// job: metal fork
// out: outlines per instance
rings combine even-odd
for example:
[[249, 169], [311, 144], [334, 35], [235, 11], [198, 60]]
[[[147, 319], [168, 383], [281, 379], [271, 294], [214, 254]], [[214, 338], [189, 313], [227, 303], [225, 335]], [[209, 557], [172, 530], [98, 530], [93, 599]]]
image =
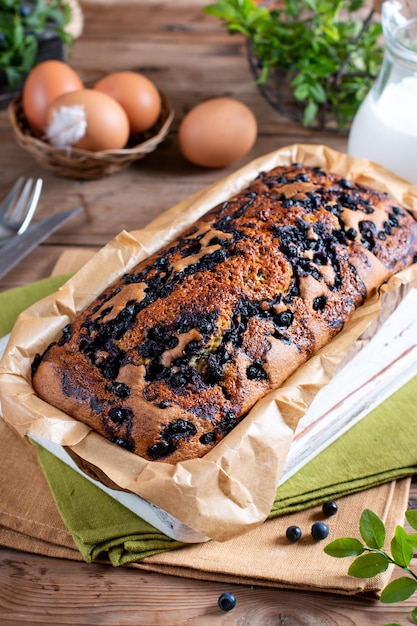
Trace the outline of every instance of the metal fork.
[[43, 182], [40, 178], [35, 181], [31, 177], [25, 181], [24, 177], [20, 177], [15, 184], [6, 197], [0, 205], [0, 242], [14, 236], [22, 234], [28, 227], [32, 219], [37, 207], [41, 193]]

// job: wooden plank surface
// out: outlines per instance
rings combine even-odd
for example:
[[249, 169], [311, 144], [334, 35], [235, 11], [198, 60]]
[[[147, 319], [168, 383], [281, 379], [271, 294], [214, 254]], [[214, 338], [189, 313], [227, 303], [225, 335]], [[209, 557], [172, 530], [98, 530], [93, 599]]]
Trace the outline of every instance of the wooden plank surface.
[[[141, 228], [158, 214], [189, 195], [260, 155], [292, 143], [322, 143], [342, 151], [346, 149], [346, 136], [335, 133], [320, 133], [301, 128], [271, 109], [252, 82], [241, 37], [229, 37], [217, 20], [202, 13], [203, 1], [152, 1], [120, 2], [85, 0], [81, 2], [84, 15], [84, 32], [76, 44], [71, 64], [87, 77], [118, 69], [139, 69], [148, 75], [168, 97], [177, 114], [168, 138], [156, 152], [119, 174], [97, 181], [78, 181], [56, 177], [43, 169], [15, 143], [6, 111], [0, 111], [0, 194], [5, 193], [18, 175], [44, 176], [45, 184], [38, 218], [82, 204], [84, 211], [52, 236], [0, 281], [0, 291], [48, 276], [62, 253], [68, 248], [97, 249], [123, 229]], [[54, 624], [162, 625], [191, 624], [205, 625], [234, 624], [241, 626], [352, 625], [362, 626], [395, 622], [408, 623], [406, 614], [414, 605], [413, 599], [401, 604], [388, 606], [355, 598], [326, 594], [257, 588], [189, 580], [97, 564], [92, 565], [4, 549], [0, 550], [0, 624]], [[179, 153], [176, 138], [178, 126], [186, 111], [204, 98], [225, 95], [235, 97], [252, 107], [259, 123], [259, 137], [251, 153], [236, 163], [219, 171], [201, 169], [188, 164]], [[234, 591], [238, 600], [237, 607], [229, 613], [220, 612], [216, 604], [222, 591]], [[412, 492], [414, 508], [417, 490], [414, 482]]]
[[[177, 578], [154, 573], [144, 573], [126, 568], [113, 569], [105, 565], [90, 565], [15, 552], [4, 548], [0, 553], [0, 624], [61, 625], [152, 626], [178, 626], [182, 625], [213, 626], [378, 626], [390, 622], [408, 624], [407, 613], [414, 605], [409, 602], [398, 605], [379, 605], [373, 602], [337, 595], [270, 589]], [[217, 607], [218, 596], [225, 591], [235, 593], [237, 606], [227, 614]]]

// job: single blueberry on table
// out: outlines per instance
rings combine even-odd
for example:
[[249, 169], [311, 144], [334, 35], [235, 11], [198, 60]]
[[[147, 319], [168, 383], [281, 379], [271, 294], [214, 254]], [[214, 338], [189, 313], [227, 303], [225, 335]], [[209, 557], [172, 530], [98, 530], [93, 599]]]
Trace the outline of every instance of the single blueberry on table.
[[233, 609], [236, 605], [236, 598], [234, 594], [229, 592], [226, 592], [221, 594], [218, 600], [218, 606], [224, 611], [229, 611]]
[[294, 542], [298, 541], [302, 537], [302, 533], [301, 528], [295, 525], [292, 525], [287, 528], [286, 532], [286, 536], [289, 541]]
[[322, 540], [328, 537], [329, 533], [329, 527], [323, 522], [317, 522], [312, 525], [311, 530], [311, 534], [314, 540]]
[[324, 503], [322, 507], [323, 514], [327, 517], [330, 517], [336, 514], [338, 510], [338, 506], [336, 502], [332, 500]]

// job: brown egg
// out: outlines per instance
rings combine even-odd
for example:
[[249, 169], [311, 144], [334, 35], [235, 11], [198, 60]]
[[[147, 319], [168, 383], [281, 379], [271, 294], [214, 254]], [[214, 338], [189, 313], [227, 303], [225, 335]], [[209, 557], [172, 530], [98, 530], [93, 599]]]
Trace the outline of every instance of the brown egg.
[[201, 103], [195, 107], [185, 116], [180, 125], [178, 133], [178, 139], [180, 151], [187, 160], [199, 166], [214, 168], [223, 167], [242, 157], [250, 151], [256, 141], [257, 133], [257, 124], [255, 116], [246, 105], [232, 98], [215, 98]]
[[22, 104], [25, 117], [29, 124], [32, 131], [38, 136], [42, 136], [46, 126], [48, 109], [53, 100], [61, 94], [83, 88], [83, 84], [77, 73], [64, 62], [56, 60], [47, 60], [35, 66], [29, 74], [24, 84], [22, 91]]
[[157, 121], [161, 112], [161, 98], [158, 90], [154, 84], [146, 77], [138, 73], [131, 71], [121, 71], [109, 74], [100, 80], [94, 85], [94, 89], [102, 92], [114, 98], [124, 109], [128, 117], [132, 135], [144, 132], [154, 125]]
[[129, 137], [129, 124], [127, 116], [122, 107], [111, 97], [93, 89], [83, 89], [64, 94], [55, 99], [50, 106], [47, 115], [48, 122], [46, 135], [48, 140], [55, 146], [64, 148], [70, 146], [92, 151], [115, 150], [123, 148], [126, 144]]

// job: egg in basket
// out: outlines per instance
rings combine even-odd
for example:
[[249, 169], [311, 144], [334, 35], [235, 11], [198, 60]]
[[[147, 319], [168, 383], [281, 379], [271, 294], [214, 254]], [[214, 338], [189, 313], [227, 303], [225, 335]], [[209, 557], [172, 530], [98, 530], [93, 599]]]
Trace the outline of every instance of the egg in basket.
[[52, 60], [44, 62], [35, 67], [29, 75], [24, 85], [22, 93], [9, 104], [9, 118], [18, 144], [31, 153], [39, 164], [58, 175], [78, 179], [95, 179], [118, 172], [157, 148], [169, 131], [174, 115], [165, 95], [145, 76], [133, 71], [113, 72], [102, 77], [91, 87], [85, 87], [79, 75], [64, 62]]

